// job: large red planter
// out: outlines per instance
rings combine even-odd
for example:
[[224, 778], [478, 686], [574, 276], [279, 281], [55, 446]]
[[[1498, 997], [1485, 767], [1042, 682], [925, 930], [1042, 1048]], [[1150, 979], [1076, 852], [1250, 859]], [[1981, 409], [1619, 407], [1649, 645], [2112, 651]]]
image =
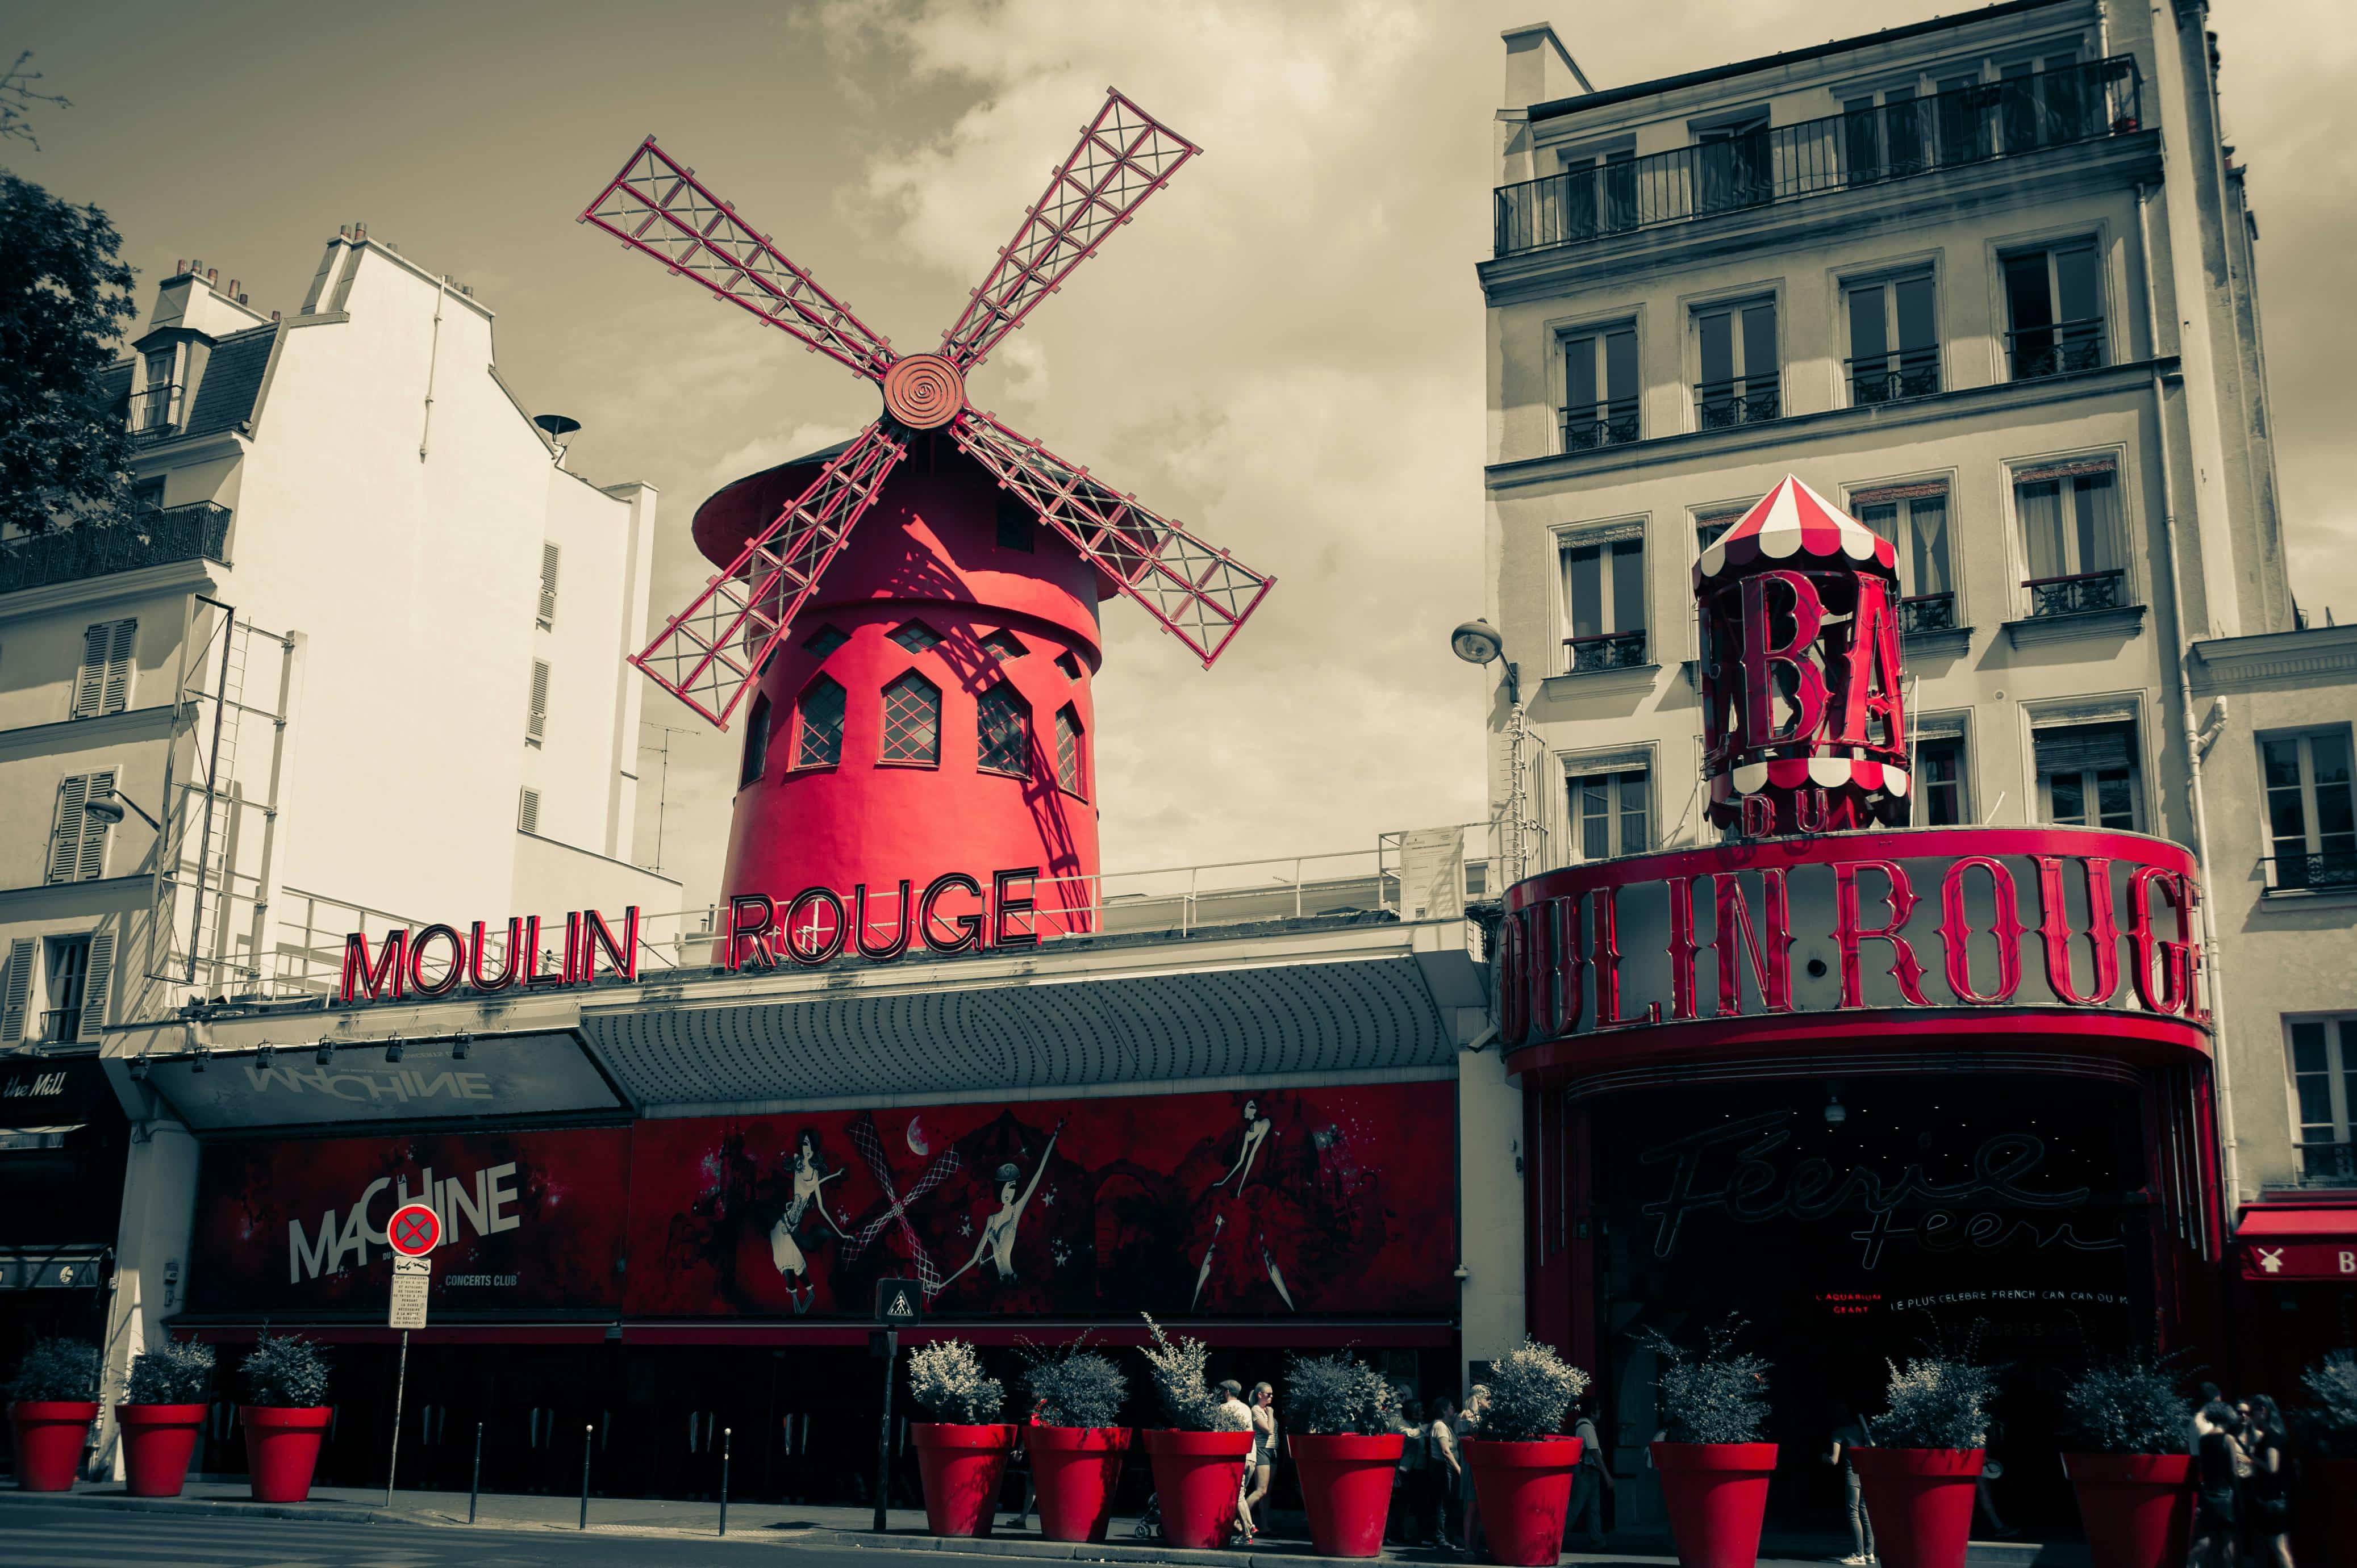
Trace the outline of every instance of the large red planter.
[[1321, 1556], [1370, 1559], [1381, 1555], [1397, 1464], [1404, 1449], [1405, 1433], [1372, 1434], [1290, 1435], [1287, 1441], [1297, 1466], [1314, 1552]]
[[209, 1407], [204, 1404], [121, 1404], [114, 1408], [123, 1440], [127, 1494], [137, 1497], [160, 1498], [179, 1495]]
[[2190, 1455], [2136, 1455], [2066, 1453], [2061, 1459], [2076, 1493], [2094, 1568], [2174, 1568], [2186, 1561], [2194, 1504], [2195, 1458]]
[[1105, 1541], [1121, 1465], [1129, 1445], [1130, 1432], [1125, 1427], [1076, 1428], [1034, 1424], [1025, 1427], [1024, 1446], [1029, 1457], [1042, 1538], [1052, 1541], [1099, 1543]]
[[1514, 1568], [1547, 1568], [1558, 1561], [1574, 1472], [1582, 1452], [1582, 1441], [1571, 1436], [1521, 1442], [1467, 1438], [1461, 1446], [1472, 1473], [1489, 1562]]
[[955, 1537], [989, 1536], [1008, 1457], [1016, 1444], [1017, 1427], [1008, 1423], [972, 1424], [912, 1422], [909, 1434], [917, 1450], [929, 1530], [937, 1535]]
[[1657, 1441], [1651, 1445], [1682, 1568], [1755, 1568], [1765, 1509], [1778, 1450], [1775, 1444], [1682, 1444]]
[[1168, 1543], [1181, 1548], [1206, 1549], [1221, 1546], [1236, 1522], [1244, 1466], [1255, 1437], [1252, 1431], [1196, 1432], [1147, 1428], [1142, 1434], [1149, 1459]]
[[2326, 1520], [2335, 1568], [2357, 1568], [2357, 1458], [2330, 1458], [2319, 1462], [2324, 1484], [2319, 1489], [2326, 1505]]
[[18, 1401], [8, 1406], [14, 1435], [17, 1487], [22, 1491], [59, 1492], [70, 1490], [78, 1474], [90, 1427], [100, 1411], [97, 1402], [56, 1401]]
[[1985, 1450], [1921, 1449], [1862, 1446], [1846, 1449], [1858, 1477], [1882, 1568], [1964, 1568], [1977, 1478], [1985, 1462]]
[[299, 1502], [307, 1499], [318, 1453], [333, 1417], [333, 1407], [262, 1407], [247, 1405], [238, 1408], [249, 1460], [251, 1494], [255, 1500], [269, 1502]]

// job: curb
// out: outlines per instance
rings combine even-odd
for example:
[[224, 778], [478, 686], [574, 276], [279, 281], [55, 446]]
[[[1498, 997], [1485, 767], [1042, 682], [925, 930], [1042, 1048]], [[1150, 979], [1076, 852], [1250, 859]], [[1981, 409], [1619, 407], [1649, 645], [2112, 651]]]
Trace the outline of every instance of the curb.
[[882, 1536], [857, 1530], [814, 1530], [795, 1533], [785, 1544], [802, 1547], [1016, 1557], [1075, 1562], [1184, 1565], [1188, 1568], [1336, 1568], [1338, 1560], [1308, 1554], [1188, 1549], [1149, 1544], [1067, 1542], [1017, 1539], [936, 1537], [923, 1534]]
[[137, 1498], [120, 1493], [37, 1492], [0, 1490], [0, 1502], [27, 1502], [64, 1508], [221, 1517], [248, 1517], [355, 1524], [401, 1522], [401, 1516], [382, 1510], [330, 1505], [275, 1504], [253, 1501], [181, 1498]]

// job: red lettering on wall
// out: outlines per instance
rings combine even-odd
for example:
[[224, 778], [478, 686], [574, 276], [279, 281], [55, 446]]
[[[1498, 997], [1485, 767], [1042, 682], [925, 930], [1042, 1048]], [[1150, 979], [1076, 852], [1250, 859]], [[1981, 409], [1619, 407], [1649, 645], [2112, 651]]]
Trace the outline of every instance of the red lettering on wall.
[[1673, 995], [1671, 1015], [1674, 1020], [1690, 1020], [1698, 1017], [1695, 960], [1698, 949], [1694, 936], [1693, 876], [1675, 876], [1664, 879], [1669, 900], [1669, 926], [1668, 957], [1671, 970]]
[[1529, 961], [1528, 928], [1537, 913], [1534, 907], [1511, 911], [1501, 925], [1499, 961], [1502, 970], [1499, 991], [1501, 1002], [1500, 1033], [1504, 1042], [1520, 1043], [1531, 1036], [1529, 995], [1538, 966]]
[[1010, 916], [1028, 916], [1034, 908], [1033, 897], [1015, 897], [1009, 889], [1018, 880], [1036, 884], [1038, 866], [1015, 869], [1005, 869], [994, 872], [990, 946], [993, 950], [1034, 948], [1039, 943], [1035, 924], [1028, 924], [1021, 930], [1009, 929]]
[[1659, 1024], [1663, 1015], [1659, 1001], [1649, 1002], [1642, 1015], [1626, 1018], [1620, 1015], [1620, 966], [1621, 958], [1617, 940], [1617, 888], [1599, 888], [1590, 895], [1589, 903], [1593, 925], [1597, 1000], [1595, 1026], [1598, 1031]]
[[[408, 945], [407, 966], [409, 986], [421, 997], [436, 998], [450, 993], [466, 979], [468, 953], [462, 939], [452, 926], [436, 923], [419, 930]], [[449, 947], [449, 957], [440, 980], [429, 983], [425, 975], [424, 961], [428, 944], [439, 940]]]
[[[565, 956], [565, 967], [555, 972], [544, 972], [540, 966], [543, 954], [541, 944], [541, 918], [536, 916], [525, 917], [524, 927], [522, 983], [526, 988], [557, 986], [571, 983], [571, 941]], [[577, 916], [568, 925], [577, 926]]]
[[468, 979], [471, 986], [479, 991], [496, 992], [509, 988], [517, 983], [520, 972], [519, 954], [522, 948], [522, 920], [511, 917], [503, 947], [503, 966], [495, 976], [485, 976], [483, 965], [487, 949], [484, 922], [473, 922], [470, 929]]
[[[1894, 861], [1871, 859], [1838, 862], [1835, 865], [1836, 926], [1833, 935], [1839, 950], [1842, 1007], [1864, 1006], [1860, 947], [1865, 940], [1888, 940], [1893, 950], [1889, 972], [1910, 1005], [1930, 1006], [1920, 986], [1923, 971], [1902, 931], [1919, 901], [1903, 869]], [[1889, 922], [1878, 927], [1861, 926], [1857, 874], [1869, 869], [1880, 872], [1888, 881]]]
[[[1823, 626], [1824, 606], [1813, 584], [1801, 573], [1773, 570], [1748, 579], [1742, 584], [1745, 690], [1743, 746], [1749, 748], [1814, 737], [1824, 715], [1827, 690], [1814, 658], [1808, 655]], [[1791, 635], [1780, 643], [1773, 639], [1769, 589], [1780, 585], [1790, 596]], [[1781, 730], [1773, 726], [1773, 699], [1784, 685], [1773, 673], [1778, 665], [1792, 671], [1790, 722]]]
[[[918, 922], [919, 932], [929, 950], [943, 955], [968, 950], [979, 950], [983, 944], [983, 921], [979, 908], [982, 891], [980, 884], [969, 874], [952, 872], [937, 877], [930, 884], [920, 899]], [[952, 890], [963, 890], [977, 899], [977, 911], [946, 918], [956, 937], [945, 939], [936, 934], [936, 908], [942, 895]]]
[[[2142, 866], [2132, 874], [2129, 887], [2130, 922], [2129, 930], [2133, 983], [2141, 1005], [2151, 1011], [2169, 1014], [2183, 1013], [2190, 999], [2189, 978], [2182, 962], [2190, 946], [2190, 913], [2186, 906], [2184, 878], [2162, 866]], [[2177, 928], [2177, 941], [2155, 941], [2151, 897], [2157, 886], [2169, 901]], [[2157, 955], [2161, 960], [2158, 982], [2156, 987], [2153, 961]]]
[[731, 972], [742, 971], [749, 959], [760, 969], [775, 968], [778, 959], [768, 935], [775, 927], [776, 910], [774, 900], [764, 893], [744, 893], [730, 897], [730, 929], [724, 966]]
[[2084, 994], [2076, 988], [2071, 952], [2073, 934], [2069, 918], [2061, 856], [2040, 854], [2031, 857], [2038, 866], [2041, 902], [2041, 929], [2048, 981], [2059, 1000], [2076, 1005], [2101, 1005], [2108, 1003], [2118, 985], [2118, 938], [2111, 877], [2112, 860], [2104, 857], [2080, 857], [2089, 908], [2089, 936], [2094, 961], [2093, 989]]
[[880, 946], [870, 946], [868, 933], [871, 924], [867, 912], [867, 892], [865, 883], [856, 885], [853, 903], [856, 947], [861, 957], [877, 962], [896, 961], [906, 953], [913, 933], [913, 914], [910, 881], [902, 878], [898, 886], [897, 905], [899, 912], [897, 929], [890, 942]]
[[[1898, 627], [1884, 580], [1871, 575], [1859, 575], [1854, 625], [1844, 667], [1839, 708], [1831, 739], [1837, 744], [1878, 747], [1903, 753], [1907, 747]], [[1879, 720], [1884, 733], [1879, 738], [1868, 735], [1868, 723]]]
[[[840, 899], [829, 887], [814, 886], [801, 891], [787, 907], [784, 919], [785, 950], [791, 962], [803, 967], [815, 967], [830, 961], [844, 950], [846, 933], [845, 911]], [[807, 940], [798, 940], [796, 932], [802, 932]]]
[[1755, 929], [1749, 904], [1743, 894], [1738, 873], [1715, 873], [1716, 928], [1714, 937], [1718, 972], [1718, 1016], [1733, 1016], [1742, 1012], [1739, 963], [1747, 959], [1766, 1012], [1792, 1012], [1788, 950], [1792, 945], [1786, 875], [1781, 868], [1767, 868], [1760, 873], [1763, 884], [1764, 933]]
[[1555, 944], [1555, 982], [1559, 1015], [1554, 1033], [1568, 1035], [1577, 1029], [1585, 1015], [1587, 953], [1580, 924], [1580, 897], [1577, 895], [1545, 900], [1539, 908], [1549, 912], [1544, 918], [1553, 922], [1553, 937]]
[[365, 933], [349, 933], [340, 974], [339, 1001], [350, 1002], [358, 991], [364, 990], [367, 999], [374, 1002], [388, 987], [393, 1000], [403, 998], [407, 979], [406, 950], [407, 934], [405, 930], [387, 933], [379, 956], [371, 962]]
[[594, 983], [597, 956], [602, 951], [610, 972], [626, 981], [635, 981], [640, 922], [640, 908], [635, 905], [625, 908], [623, 930], [618, 946], [615, 935], [598, 911], [584, 911], [585, 927], [582, 950], [581, 979]]
[[[1958, 1001], [1973, 1005], [2000, 1005], [2011, 1002], [2020, 983], [2019, 937], [2025, 929], [2018, 918], [2016, 884], [2005, 865], [1988, 856], [1966, 856], [1953, 863], [1944, 876], [1942, 892], [1943, 920], [1940, 930], [1945, 950], [1945, 971], [1949, 987]], [[1971, 969], [1970, 941], [1973, 935], [1965, 903], [1964, 878], [1975, 868], [1989, 875], [1995, 906], [1990, 934], [1996, 940], [1998, 983], [1996, 992], [1983, 994], [1974, 988]]]

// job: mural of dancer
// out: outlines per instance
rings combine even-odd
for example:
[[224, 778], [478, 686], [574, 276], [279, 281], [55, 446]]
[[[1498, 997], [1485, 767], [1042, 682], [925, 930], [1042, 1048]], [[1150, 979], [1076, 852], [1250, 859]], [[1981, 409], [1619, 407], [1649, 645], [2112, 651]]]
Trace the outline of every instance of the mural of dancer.
[[1205, 1195], [1203, 1215], [1209, 1218], [1209, 1236], [1198, 1235], [1203, 1250], [1189, 1309], [1199, 1309], [1206, 1287], [1217, 1277], [1221, 1287], [1214, 1292], [1215, 1302], [1253, 1287], [1264, 1277], [1289, 1312], [1298, 1310], [1285, 1282], [1285, 1265], [1293, 1260], [1305, 1219], [1301, 1205], [1276, 1184], [1275, 1152], [1268, 1147], [1276, 1127], [1254, 1097], [1244, 1102], [1232, 1165]]
[[1011, 1283], [1017, 1275], [1013, 1254], [1017, 1229], [1045, 1172], [1065, 1122], [1060, 1119], [1041, 1154], [1028, 1183], [1017, 1197], [1016, 1188], [1021, 1174], [1018, 1166], [1011, 1162], [1000, 1164], [995, 1174], [1000, 1207], [983, 1225], [973, 1256], [942, 1282], [943, 1289], [989, 1255], [1000, 1283]]
[[818, 1150], [818, 1133], [806, 1127], [798, 1133], [796, 1148], [790, 1161], [791, 1183], [789, 1197], [770, 1232], [771, 1261], [785, 1282], [787, 1294], [795, 1315], [806, 1315], [817, 1289], [809, 1273], [809, 1252], [823, 1237], [811, 1219], [814, 1215], [840, 1240], [845, 1233], [825, 1208], [823, 1185], [845, 1175], [841, 1170], [827, 1171]]

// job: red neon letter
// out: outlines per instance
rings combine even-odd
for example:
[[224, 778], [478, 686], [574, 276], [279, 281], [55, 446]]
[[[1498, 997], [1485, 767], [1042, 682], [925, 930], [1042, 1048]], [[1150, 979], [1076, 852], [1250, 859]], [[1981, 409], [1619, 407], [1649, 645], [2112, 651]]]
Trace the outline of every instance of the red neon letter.
[[541, 970], [541, 921], [538, 916], [525, 918], [522, 983], [526, 988], [556, 986], [570, 983], [573, 940], [577, 924], [577, 915], [568, 918], [568, 939], [564, 968], [554, 973]]
[[1695, 960], [1698, 949], [1694, 938], [1693, 876], [1674, 876], [1664, 879], [1670, 903], [1668, 950], [1673, 993], [1671, 1015], [1674, 1020], [1692, 1020], [1698, 1016]]
[[627, 982], [636, 980], [636, 950], [639, 944], [640, 908], [629, 905], [625, 911], [623, 930], [619, 946], [612, 931], [597, 910], [584, 911], [585, 932], [582, 947], [581, 979], [594, 983], [597, 955], [602, 951], [610, 971]]
[[[422, 929], [409, 944], [406, 966], [410, 986], [419, 996], [430, 998], [444, 996], [456, 988], [466, 977], [468, 954], [464, 944], [455, 928], [446, 924], [435, 924]], [[439, 981], [429, 984], [424, 973], [425, 950], [428, 943], [436, 940], [446, 940], [450, 946], [450, 957]]]
[[1747, 958], [1766, 1012], [1790, 1012], [1789, 949], [1792, 945], [1785, 873], [1779, 868], [1763, 869], [1764, 938], [1754, 931], [1748, 902], [1743, 897], [1738, 873], [1719, 873], [1713, 876], [1716, 908], [1714, 945], [1717, 950], [1718, 975], [1718, 1016], [1738, 1015], [1742, 1010], [1738, 957]]
[[[1823, 624], [1824, 607], [1813, 585], [1800, 573], [1774, 570], [1749, 579], [1743, 584], [1745, 727], [1744, 745], [1749, 750], [1781, 742], [1813, 739], [1823, 718], [1826, 695], [1824, 679], [1815, 660], [1813, 647]], [[1782, 585], [1793, 597], [1790, 611], [1794, 628], [1789, 639], [1780, 645], [1773, 642], [1768, 588], [1772, 584]], [[1793, 671], [1792, 715], [1789, 727], [1780, 731], [1772, 727], [1772, 698], [1779, 689], [1773, 670], [1781, 663]]]
[[856, 884], [854, 903], [855, 940], [860, 956], [872, 961], [883, 962], [895, 961], [906, 953], [912, 933], [911, 884], [903, 878], [898, 887], [899, 925], [891, 942], [880, 947], [871, 947], [866, 937], [871, 924], [867, 913], [867, 894], [865, 883]]
[[2104, 857], [2082, 857], [2090, 918], [2088, 933], [2094, 957], [2093, 990], [2083, 995], [2075, 987], [2070, 947], [2072, 939], [2061, 856], [2032, 855], [2039, 868], [2046, 971], [2049, 983], [2059, 1000], [2076, 1005], [2106, 1004], [2118, 986], [2117, 932], [2110, 876], [2112, 861]]
[[[1907, 746], [1898, 630], [1885, 584], [1878, 577], [1863, 576], [1858, 580], [1857, 607], [1833, 741], [1903, 752]], [[1884, 722], [1886, 736], [1878, 741], [1868, 736], [1866, 725], [1877, 717]]]
[[[2009, 870], [1999, 862], [1987, 856], [1966, 856], [1953, 863], [1943, 880], [1942, 936], [1944, 948], [1947, 983], [1958, 1001], [1972, 1005], [1996, 1005], [2011, 1003], [2020, 981], [2019, 937], [2025, 929], [2018, 918], [2016, 886]], [[1973, 988], [1969, 945], [1973, 933], [1965, 904], [1964, 875], [1976, 867], [1989, 875], [1995, 908], [1990, 932], [1997, 943], [1998, 977], [1996, 992], [1985, 995]]]
[[487, 950], [484, 923], [472, 922], [469, 945], [468, 976], [471, 985], [479, 991], [496, 992], [509, 988], [518, 982], [520, 969], [518, 958], [522, 944], [522, 920], [511, 917], [504, 944], [504, 965], [496, 976], [487, 977], [482, 969]]
[[928, 949], [943, 955], [968, 950], [979, 950], [982, 945], [983, 919], [979, 912], [948, 918], [951, 927], [960, 934], [954, 940], [944, 941], [935, 936], [936, 903], [946, 891], [962, 888], [980, 900], [983, 893], [978, 882], [968, 874], [953, 872], [936, 877], [924, 892], [920, 904], [918, 929]]
[[[2164, 867], [2147, 865], [2132, 874], [2129, 891], [2132, 921], [2127, 934], [2131, 944], [2134, 985], [2142, 1006], [2163, 1015], [2184, 1012], [2190, 1000], [2183, 955], [2190, 947], [2190, 929], [2181, 877]], [[2157, 885], [2169, 899], [2175, 918], [2178, 940], [2155, 942], [2152, 890]], [[2156, 945], [2162, 961], [2158, 992], [2154, 984], [2154, 961]]]
[[1624, 1019], [1620, 1013], [1620, 965], [1621, 957], [1617, 942], [1617, 886], [1594, 889], [1589, 900], [1595, 929], [1595, 957], [1597, 1000], [1595, 1029], [1603, 1030], [1654, 1025], [1662, 1020], [1662, 1007], [1659, 1000], [1647, 1003], [1643, 1015]]
[[[1894, 861], [1869, 859], [1835, 863], [1837, 927], [1833, 934], [1838, 947], [1841, 965], [1841, 1006], [1864, 1006], [1860, 947], [1864, 940], [1886, 940], [1893, 949], [1889, 972], [1908, 1004], [1918, 1006], [1930, 1005], [1919, 984], [1923, 972], [1902, 931], [1919, 901], [1903, 869]], [[1877, 929], [1860, 925], [1858, 872], [1869, 868], [1881, 872], [1889, 881], [1889, 921]]]
[[1035, 920], [1028, 930], [1011, 932], [1006, 925], [1010, 916], [1029, 916], [1035, 908], [1035, 897], [1015, 897], [1009, 893], [1010, 884], [1020, 879], [1032, 881], [1035, 894], [1038, 866], [994, 872], [991, 949], [1032, 949], [1039, 943]]
[[1546, 900], [1552, 929], [1556, 1012], [1553, 1034], [1568, 1036], [1577, 1030], [1585, 1015], [1585, 972], [1587, 966], [1579, 918], [1581, 894]]
[[406, 930], [389, 932], [377, 961], [371, 964], [366, 937], [362, 931], [348, 934], [339, 983], [339, 1001], [349, 1003], [354, 999], [356, 988], [364, 988], [368, 1001], [378, 1001], [381, 990], [389, 987], [392, 1000], [402, 1000], [406, 978]]
[[778, 959], [768, 937], [775, 923], [776, 910], [773, 899], [764, 893], [735, 894], [730, 900], [730, 929], [724, 966], [732, 973], [745, 967], [747, 956], [745, 944], [749, 941], [759, 968], [774, 968]]
[[1501, 934], [1501, 1044], [1509, 1047], [1523, 1044], [1529, 1030], [1529, 944], [1526, 937], [1532, 913], [1528, 908], [1511, 911], [1502, 923]]

